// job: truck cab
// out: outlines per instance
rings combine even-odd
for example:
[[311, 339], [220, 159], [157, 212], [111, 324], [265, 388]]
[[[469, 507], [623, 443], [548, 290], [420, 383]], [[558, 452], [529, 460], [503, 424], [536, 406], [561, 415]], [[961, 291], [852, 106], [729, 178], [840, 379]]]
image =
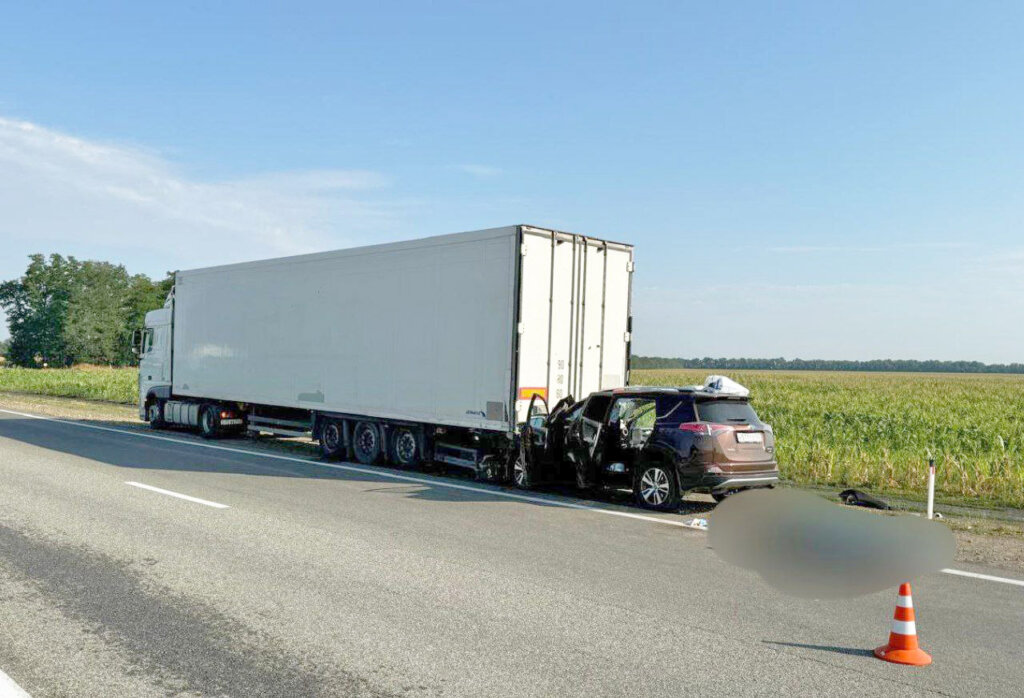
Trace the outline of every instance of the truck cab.
[[139, 356], [139, 414], [141, 419], [158, 424], [162, 419], [160, 400], [169, 399], [171, 392], [171, 326], [172, 310], [168, 305], [163, 308], [148, 312], [145, 317], [145, 326], [139, 333], [137, 345]]

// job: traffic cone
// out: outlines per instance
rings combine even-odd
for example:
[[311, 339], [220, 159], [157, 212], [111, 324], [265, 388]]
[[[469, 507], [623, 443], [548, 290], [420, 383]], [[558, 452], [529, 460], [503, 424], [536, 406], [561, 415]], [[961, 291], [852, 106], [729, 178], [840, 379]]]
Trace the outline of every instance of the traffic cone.
[[892, 627], [887, 645], [880, 646], [874, 650], [875, 656], [886, 661], [915, 666], [924, 666], [930, 664], [932, 660], [931, 656], [919, 648], [917, 637], [910, 583], [902, 583], [899, 589]]

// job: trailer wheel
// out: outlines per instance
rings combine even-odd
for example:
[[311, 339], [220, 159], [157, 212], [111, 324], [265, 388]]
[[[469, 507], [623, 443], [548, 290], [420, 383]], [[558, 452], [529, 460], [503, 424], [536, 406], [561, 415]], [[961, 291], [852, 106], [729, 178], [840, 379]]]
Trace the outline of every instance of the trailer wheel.
[[353, 433], [353, 450], [357, 460], [363, 464], [375, 464], [382, 454], [380, 432], [375, 424], [368, 422], [358, 422]]
[[163, 405], [161, 400], [154, 399], [147, 404], [146, 413], [147, 418], [150, 428], [155, 429], [160, 429], [164, 427], [165, 423], [163, 419]]
[[206, 439], [213, 439], [217, 437], [219, 433], [219, 424], [218, 411], [216, 407], [212, 405], [206, 405], [201, 408], [199, 418], [199, 426], [201, 436]]
[[391, 443], [392, 459], [395, 464], [403, 468], [414, 468], [418, 466], [421, 460], [420, 446], [416, 434], [413, 429], [406, 427], [399, 427], [393, 431]]
[[343, 454], [344, 448], [344, 441], [342, 427], [340, 421], [330, 420], [325, 420], [320, 429], [319, 441], [321, 454], [324, 458], [329, 460], [338, 458]]

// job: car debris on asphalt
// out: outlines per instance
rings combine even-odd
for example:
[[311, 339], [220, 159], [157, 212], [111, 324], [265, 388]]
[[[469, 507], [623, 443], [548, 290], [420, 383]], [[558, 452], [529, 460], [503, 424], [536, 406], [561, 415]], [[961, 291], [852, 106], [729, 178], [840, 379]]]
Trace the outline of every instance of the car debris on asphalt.
[[860, 506], [884, 510], [892, 510], [892, 506], [881, 499], [856, 489], [847, 489], [840, 493], [839, 497], [845, 504], [853, 506]]

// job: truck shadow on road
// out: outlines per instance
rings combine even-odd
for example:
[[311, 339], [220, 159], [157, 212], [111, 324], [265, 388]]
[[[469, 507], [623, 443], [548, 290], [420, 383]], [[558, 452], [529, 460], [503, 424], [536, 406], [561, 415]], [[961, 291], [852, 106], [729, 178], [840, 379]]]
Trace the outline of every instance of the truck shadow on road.
[[[243, 439], [204, 440], [191, 434], [171, 431], [154, 432], [144, 428], [96, 420], [56, 421], [20, 418], [0, 418], [0, 436], [37, 447], [123, 468], [158, 471], [201, 472], [373, 483], [379, 483], [383, 487], [367, 488], [367, 492], [394, 494], [418, 500], [445, 502], [508, 502], [511, 494], [519, 501], [540, 506], [563, 506], [567, 501], [584, 506], [611, 505], [641, 512], [627, 491], [601, 491], [584, 496], [570, 486], [555, 485], [524, 491], [499, 484], [482, 482], [465, 475], [438, 469], [418, 471], [317, 460], [313, 450], [302, 445], [274, 442], [258, 445]], [[715, 508], [711, 502], [683, 500], [679, 510], [682, 515], [703, 515]]]

